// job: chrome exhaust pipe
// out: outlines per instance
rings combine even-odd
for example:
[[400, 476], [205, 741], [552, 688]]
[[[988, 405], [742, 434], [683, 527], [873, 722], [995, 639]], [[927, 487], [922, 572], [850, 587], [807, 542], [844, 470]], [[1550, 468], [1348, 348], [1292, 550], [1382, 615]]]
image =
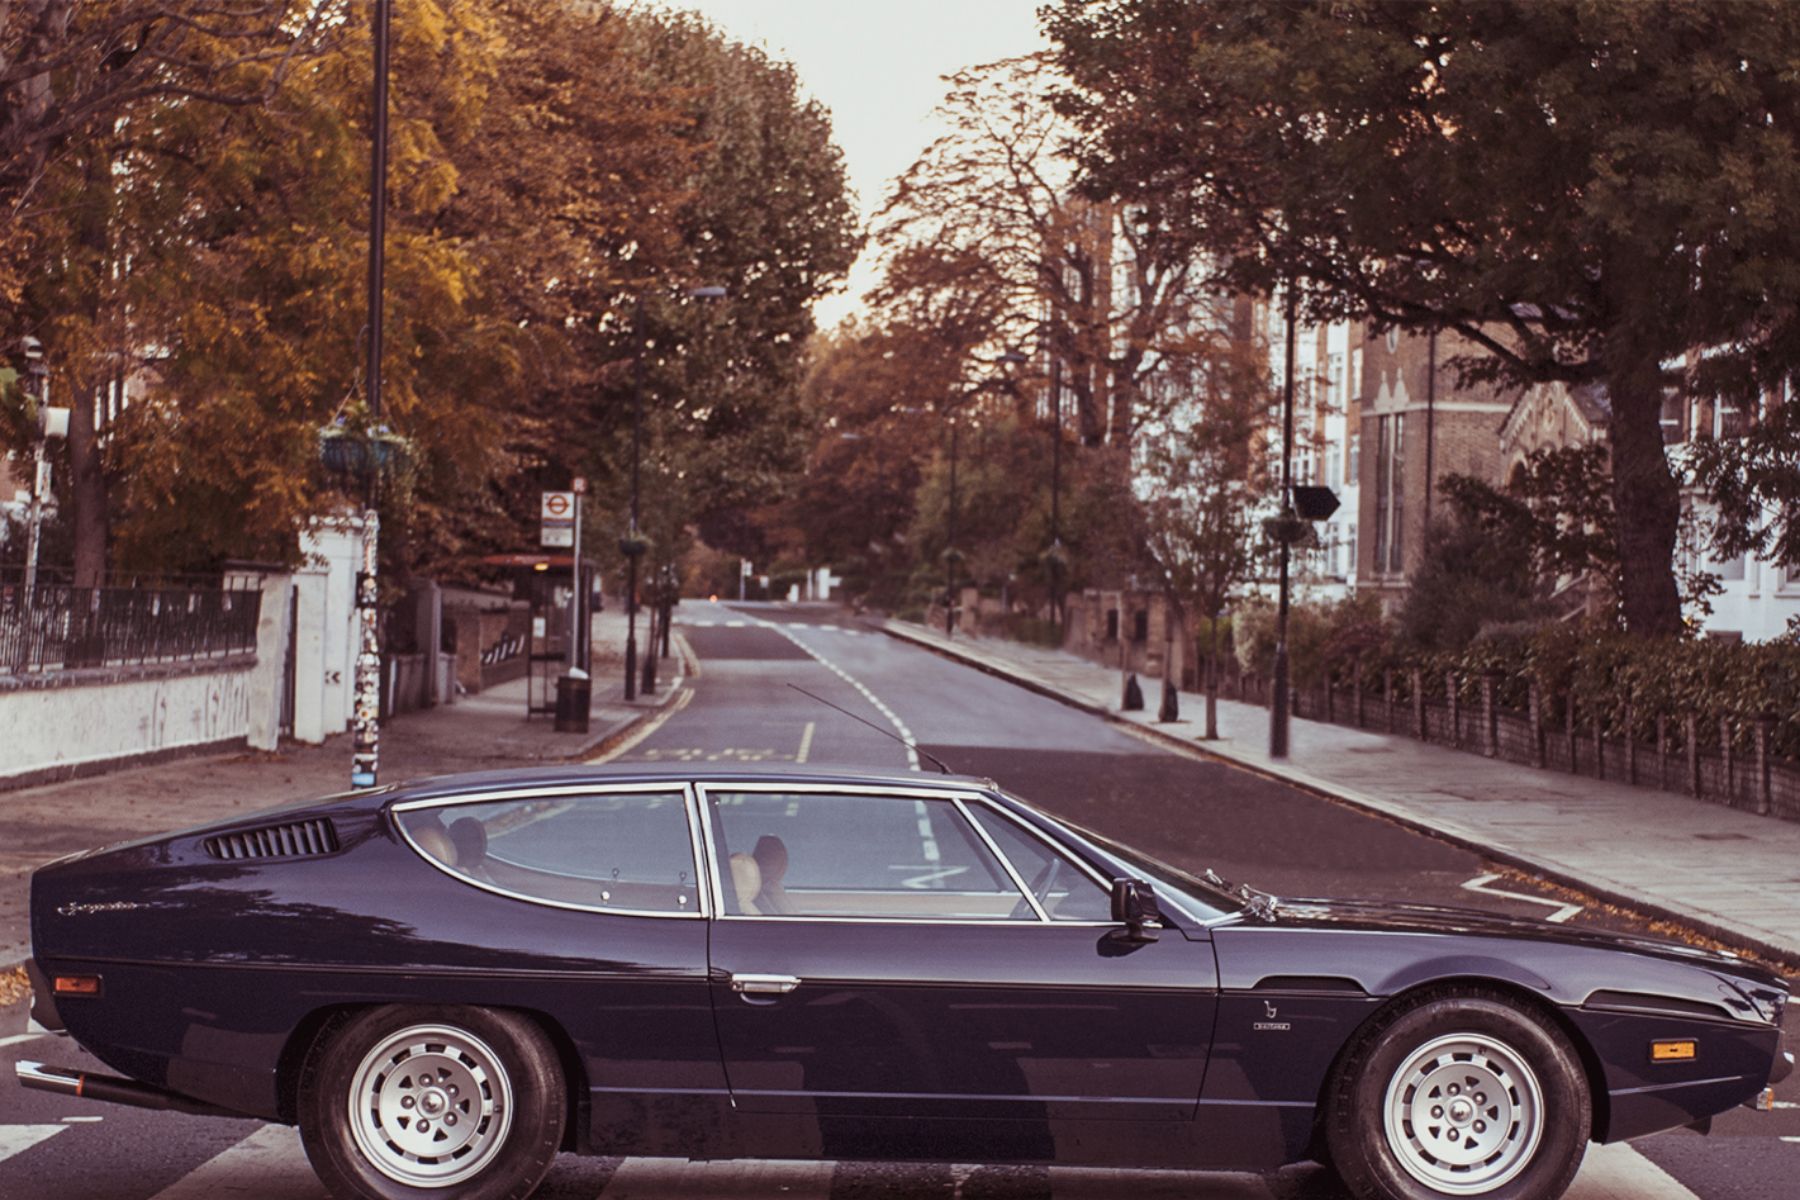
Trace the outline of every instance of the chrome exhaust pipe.
[[122, 1078], [50, 1066], [41, 1063], [21, 1060], [15, 1064], [15, 1072], [20, 1086], [27, 1089], [147, 1109], [176, 1111], [194, 1115], [239, 1116], [244, 1115], [175, 1093]]

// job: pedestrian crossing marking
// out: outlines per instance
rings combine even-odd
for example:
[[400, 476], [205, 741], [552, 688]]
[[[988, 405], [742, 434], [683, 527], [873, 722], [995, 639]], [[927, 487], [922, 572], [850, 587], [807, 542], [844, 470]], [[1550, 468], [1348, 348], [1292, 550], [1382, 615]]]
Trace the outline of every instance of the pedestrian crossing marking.
[[4, 1161], [64, 1131], [68, 1127], [60, 1124], [35, 1124], [31, 1125], [0, 1125], [0, 1161]]
[[[837, 1160], [735, 1160], [707, 1161], [631, 1156], [620, 1159], [593, 1200], [830, 1200], [836, 1183], [849, 1184], [848, 1194], [870, 1194], [855, 1176], [862, 1168], [879, 1171], [882, 1181], [874, 1196], [918, 1195], [906, 1172], [925, 1168], [858, 1163], [850, 1180], [840, 1180]], [[272, 1124], [263, 1126], [155, 1195], [151, 1200], [329, 1200], [307, 1159], [295, 1129]], [[1000, 1166], [992, 1169], [1029, 1173], [1041, 1182], [1030, 1191], [1049, 1200], [1112, 1200], [1126, 1193], [1138, 1200], [1185, 1200], [1196, 1195], [1268, 1200], [1267, 1182], [1245, 1177], [1166, 1170], [1122, 1171], [1108, 1168]], [[1590, 1145], [1580, 1171], [1566, 1195], [1566, 1200], [1698, 1200], [1697, 1195], [1629, 1144]], [[42, 1142], [68, 1127], [63, 1125], [0, 1125], [0, 1162]], [[949, 1168], [959, 1186], [986, 1166], [963, 1163]], [[573, 1156], [565, 1156], [553, 1170], [549, 1184], [573, 1168]], [[1797, 1137], [1780, 1137], [1783, 1143], [1800, 1142]]]
[[830, 1200], [835, 1164], [831, 1162], [785, 1160], [696, 1162], [668, 1159], [628, 1158], [622, 1162], [602, 1191], [600, 1200], [684, 1200], [715, 1197], [724, 1200]]
[[195, 1169], [173, 1185], [156, 1194], [153, 1200], [329, 1200], [329, 1196], [313, 1171], [294, 1128], [267, 1124]]

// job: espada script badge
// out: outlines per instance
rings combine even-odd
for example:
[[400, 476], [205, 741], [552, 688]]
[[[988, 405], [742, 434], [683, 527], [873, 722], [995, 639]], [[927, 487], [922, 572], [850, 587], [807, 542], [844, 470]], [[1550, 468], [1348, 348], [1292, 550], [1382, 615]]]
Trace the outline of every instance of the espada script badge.
[[1277, 1021], [1278, 1013], [1277, 1007], [1274, 1003], [1264, 1000], [1267, 1020], [1253, 1022], [1253, 1031], [1276, 1032], [1283, 1032], [1291, 1030], [1291, 1022]]

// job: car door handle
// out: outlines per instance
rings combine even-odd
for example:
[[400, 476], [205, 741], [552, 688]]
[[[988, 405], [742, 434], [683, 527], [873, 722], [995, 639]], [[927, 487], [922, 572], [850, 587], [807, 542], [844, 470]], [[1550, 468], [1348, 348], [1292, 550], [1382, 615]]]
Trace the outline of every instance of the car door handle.
[[777, 995], [792, 992], [802, 982], [798, 977], [786, 975], [764, 974], [733, 974], [730, 979], [733, 990], [746, 995]]

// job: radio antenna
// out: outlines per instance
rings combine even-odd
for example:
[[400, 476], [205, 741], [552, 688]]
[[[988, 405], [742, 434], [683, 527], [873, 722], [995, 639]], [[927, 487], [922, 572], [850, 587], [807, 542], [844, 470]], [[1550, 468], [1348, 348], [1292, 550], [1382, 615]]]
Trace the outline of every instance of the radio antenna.
[[855, 720], [897, 742], [927, 759], [946, 775], [953, 773], [940, 759], [918, 746], [916, 742], [901, 738], [897, 734], [874, 723], [791, 682], [785, 685], [821, 704]]

